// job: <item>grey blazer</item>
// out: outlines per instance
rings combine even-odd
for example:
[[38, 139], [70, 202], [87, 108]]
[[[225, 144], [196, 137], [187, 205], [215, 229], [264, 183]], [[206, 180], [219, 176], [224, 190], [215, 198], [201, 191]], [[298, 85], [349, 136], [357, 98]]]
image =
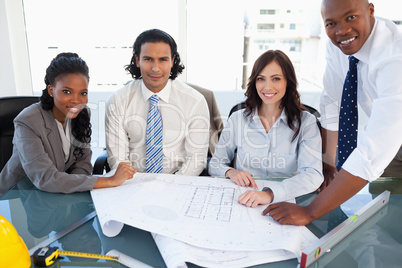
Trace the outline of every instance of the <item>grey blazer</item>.
[[70, 158], [65, 163], [61, 139], [54, 116], [51, 111], [46, 111], [41, 108], [40, 103], [36, 103], [24, 109], [14, 120], [15, 130], [13, 140], [13, 153], [0, 174], [0, 195], [5, 193], [20, 180], [26, 175], [38, 189], [49, 192], [69, 193], [74, 192], [91, 190], [99, 177], [89, 175], [92, 173], [91, 152], [89, 145], [83, 150], [84, 154], [77, 162], [73, 153], [75, 147], [74, 141], [70, 149]]

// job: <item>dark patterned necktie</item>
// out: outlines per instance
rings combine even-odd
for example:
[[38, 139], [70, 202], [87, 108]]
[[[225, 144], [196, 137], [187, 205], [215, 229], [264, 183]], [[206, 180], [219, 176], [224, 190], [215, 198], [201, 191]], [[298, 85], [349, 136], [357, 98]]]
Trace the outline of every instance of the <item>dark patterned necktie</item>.
[[357, 144], [358, 118], [357, 93], [357, 65], [359, 60], [352, 56], [349, 56], [349, 70], [346, 77], [343, 90], [340, 110], [339, 119], [338, 144], [338, 160], [337, 169], [340, 170], [342, 166], [352, 151], [356, 148]]

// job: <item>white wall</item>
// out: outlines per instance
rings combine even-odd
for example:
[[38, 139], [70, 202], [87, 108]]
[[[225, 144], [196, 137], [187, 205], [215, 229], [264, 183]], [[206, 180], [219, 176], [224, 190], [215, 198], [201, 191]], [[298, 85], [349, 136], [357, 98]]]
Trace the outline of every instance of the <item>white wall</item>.
[[32, 88], [30, 68], [24, 19], [23, 11], [22, 0], [0, 0], [0, 80], [1, 84], [0, 97], [6, 96], [23, 95], [32, 95]]

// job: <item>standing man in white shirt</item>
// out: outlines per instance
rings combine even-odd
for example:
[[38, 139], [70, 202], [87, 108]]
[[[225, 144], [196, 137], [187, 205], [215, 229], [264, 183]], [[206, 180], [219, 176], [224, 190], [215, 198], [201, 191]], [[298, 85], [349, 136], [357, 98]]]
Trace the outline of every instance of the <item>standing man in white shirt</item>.
[[[200, 174], [206, 165], [209, 136], [209, 113], [205, 98], [194, 89], [175, 78], [185, 69], [181, 62], [175, 41], [169, 34], [158, 29], [152, 29], [143, 32], [137, 38], [133, 47], [133, 54], [130, 64], [126, 66], [126, 70], [131, 74], [134, 79], [114, 94], [108, 102], [106, 114], [106, 136], [108, 163], [112, 169], [116, 168], [120, 162], [131, 162], [138, 172], [157, 172], [195, 176]], [[149, 124], [148, 116], [151, 105], [150, 97], [158, 99], [157, 104], [162, 123], [161, 147], [163, 164], [159, 171], [149, 171], [147, 165], [147, 128]]]
[[[323, 0], [321, 10], [325, 28], [330, 41], [327, 45], [327, 65], [324, 77], [324, 89], [321, 100], [322, 123], [323, 129], [323, 146], [324, 160], [327, 166], [326, 171], [333, 170], [325, 175], [333, 174], [334, 178], [330, 184], [320, 193], [310, 205], [304, 207], [287, 203], [281, 203], [270, 205], [264, 210], [263, 215], [269, 214], [281, 224], [305, 225], [336, 208], [359, 191], [368, 183], [380, 177], [388, 165], [393, 161], [393, 168], [401, 168], [400, 153], [398, 153], [402, 143], [402, 41], [402, 34], [391, 20], [374, 17], [374, 5], [366, 0]], [[344, 82], [346, 87], [346, 77], [349, 67], [349, 56], [353, 56], [353, 65], [357, 66], [357, 102], [369, 118], [367, 125], [360, 127], [357, 133], [357, 146], [351, 150], [343, 163], [335, 163], [337, 147], [339, 148], [338, 133], [340, 118], [340, 111], [344, 100], [352, 97], [346, 95], [342, 95]], [[401, 176], [402, 172], [395, 171], [394, 174]], [[353, 119], [349, 115], [345, 119]], [[338, 166], [339, 172], [334, 166]]]

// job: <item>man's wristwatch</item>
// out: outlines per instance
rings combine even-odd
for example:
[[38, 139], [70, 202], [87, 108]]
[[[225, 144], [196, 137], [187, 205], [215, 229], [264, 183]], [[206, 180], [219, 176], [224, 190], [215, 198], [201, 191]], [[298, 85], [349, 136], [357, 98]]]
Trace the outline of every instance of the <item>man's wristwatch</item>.
[[271, 188], [269, 187], [265, 187], [261, 190], [265, 192], [266, 192], [270, 195], [272, 199], [271, 202], [274, 200], [274, 194]]
[[269, 187], [265, 187], [261, 190], [264, 191], [271, 191], [272, 192], [271, 188]]

